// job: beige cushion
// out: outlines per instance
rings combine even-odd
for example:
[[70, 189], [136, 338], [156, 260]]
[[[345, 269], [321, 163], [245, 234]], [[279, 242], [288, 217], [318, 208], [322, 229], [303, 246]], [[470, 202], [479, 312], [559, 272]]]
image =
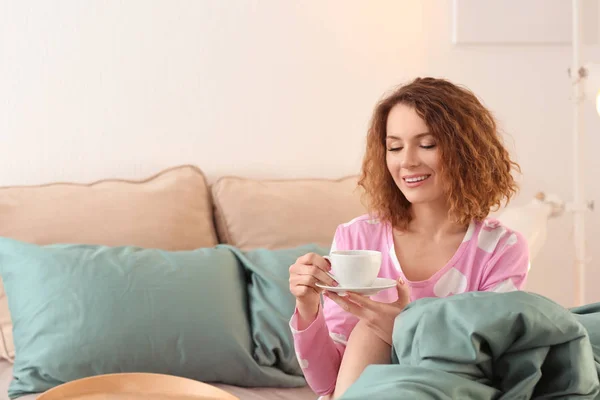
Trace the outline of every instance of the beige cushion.
[[[210, 194], [204, 175], [198, 168], [191, 166], [180, 166], [162, 172], [144, 181], [105, 180], [89, 184], [57, 183], [39, 186], [6, 187], [0, 189], [0, 235], [41, 245], [55, 243], [86, 243], [112, 246], [129, 245], [170, 250], [181, 250], [215, 246], [217, 242], [213, 221]], [[0, 281], [0, 330], [5, 346], [0, 346], [0, 357], [11, 359], [15, 356], [12, 338], [12, 326], [5, 293]]]
[[367, 212], [360, 199], [361, 192], [357, 187], [357, 177], [353, 176], [337, 180], [313, 179], [283, 180], [257, 180], [234, 177], [222, 177], [213, 185], [212, 189], [217, 231], [221, 242], [230, 244], [245, 250], [259, 248], [277, 249], [315, 243], [324, 246], [330, 246], [337, 226]]

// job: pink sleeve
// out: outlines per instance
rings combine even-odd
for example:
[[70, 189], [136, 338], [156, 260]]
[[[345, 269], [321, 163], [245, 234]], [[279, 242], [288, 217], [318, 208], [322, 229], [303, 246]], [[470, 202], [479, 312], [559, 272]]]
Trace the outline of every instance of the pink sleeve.
[[[327, 395], [334, 391], [338, 373], [349, 335], [351, 331], [357, 322], [357, 318], [341, 309], [332, 299], [324, 298], [323, 305], [319, 307], [316, 319], [305, 330], [298, 330], [298, 310], [296, 309], [290, 321], [290, 326], [293, 336], [295, 349], [299, 364], [303, 370], [306, 381], [313, 391], [319, 395]], [[343, 236], [342, 229], [338, 226], [331, 249], [346, 249], [349, 243]]]
[[486, 266], [481, 285], [480, 291], [507, 292], [517, 290], [521, 290], [525, 284], [529, 268], [529, 250], [527, 242], [523, 235], [517, 232], [512, 232], [505, 237], [498, 245], [497, 250]]

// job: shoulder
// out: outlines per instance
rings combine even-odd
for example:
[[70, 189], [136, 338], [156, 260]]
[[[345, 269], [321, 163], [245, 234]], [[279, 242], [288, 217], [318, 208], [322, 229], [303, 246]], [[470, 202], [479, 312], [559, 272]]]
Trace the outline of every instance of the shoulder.
[[381, 225], [382, 224], [379, 218], [373, 216], [369, 214], [364, 214], [349, 221], [343, 223], [338, 226], [338, 230], [349, 230], [364, 229], [368, 229], [377, 225]]
[[481, 268], [480, 290], [506, 291], [520, 289], [524, 286], [530, 266], [529, 247], [524, 235], [492, 218], [488, 218], [476, 226], [474, 237], [470, 245], [473, 256], [473, 268]]
[[388, 230], [388, 225], [389, 224], [370, 214], [365, 214], [338, 225], [334, 237], [334, 246], [338, 249], [349, 249], [357, 247], [366, 248], [376, 246], [380, 246], [385, 240]]
[[499, 282], [503, 282], [510, 278], [516, 288], [522, 288], [530, 266], [529, 247], [524, 235], [493, 218], [489, 218], [474, 225], [473, 236], [468, 245], [470, 250], [472, 267], [481, 273], [482, 290], [488, 290]]
[[528, 247], [526, 239], [520, 232], [516, 231], [505, 225], [497, 219], [493, 218], [486, 218], [485, 220], [477, 222], [473, 222], [469, 228], [468, 237], [465, 241], [468, 241], [470, 247], [476, 249], [480, 252], [486, 253], [492, 256], [506, 251], [510, 249], [514, 251], [527, 251]]

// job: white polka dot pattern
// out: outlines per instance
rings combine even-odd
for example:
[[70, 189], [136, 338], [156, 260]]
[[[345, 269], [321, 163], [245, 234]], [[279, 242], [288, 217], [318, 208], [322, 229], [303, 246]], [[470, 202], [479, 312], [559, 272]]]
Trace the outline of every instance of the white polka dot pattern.
[[342, 344], [347, 345], [347, 339], [345, 335], [331, 332], [333, 333], [330, 333], [330, 337], [336, 342]]
[[299, 353], [296, 352], [297, 360], [298, 358], [299, 366], [303, 369], [304, 369], [308, 368], [309, 364], [308, 360], [302, 358]]
[[453, 267], [446, 272], [435, 284], [433, 290], [435, 296], [443, 298], [451, 295], [458, 294], [462, 293], [466, 291], [468, 282], [464, 274], [457, 269]]
[[514, 233], [512, 233], [507, 240], [506, 243], [507, 246], [511, 246], [517, 243], [518, 239], [517, 240], [517, 235]]
[[496, 248], [501, 238], [505, 235], [506, 231], [504, 227], [496, 225], [497, 226], [487, 226], [481, 229], [478, 238], [478, 247], [482, 250], [488, 253], [492, 253]]
[[514, 284], [512, 280], [512, 279], [509, 278], [499, 283], [492, 291], [492, 292], [501, 293], [516, 291], [517, 289]]

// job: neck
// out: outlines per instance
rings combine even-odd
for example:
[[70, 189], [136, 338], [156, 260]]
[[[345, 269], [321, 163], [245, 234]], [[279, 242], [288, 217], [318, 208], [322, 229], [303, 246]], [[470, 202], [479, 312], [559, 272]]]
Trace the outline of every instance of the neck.
[[457, 234], [465, 231], [467, 228], [451, 220], [449, 216], [449, 207], [447, 204], [435, 203], [425, 203], [423, 204], [415, 204], [411, 206], [411, 210], [413, 217], [408, 230], [410, 232], [419, 234], [435, 238], [444, 236], [450, 234]]

